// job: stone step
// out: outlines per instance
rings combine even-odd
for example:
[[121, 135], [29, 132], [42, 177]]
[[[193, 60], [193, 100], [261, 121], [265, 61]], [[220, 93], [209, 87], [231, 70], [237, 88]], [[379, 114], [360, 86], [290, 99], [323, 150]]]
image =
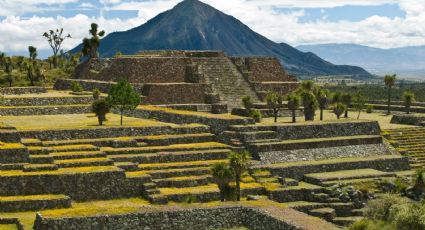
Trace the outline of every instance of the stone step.
[[216, 142], [203, 142], [201, 143], [179, 144], [172, 145], [166, 146], [150, 146], [146, 147], [124, 148], [117, 148], [105, 149], [104, 151], [107, 155], [130, 154], [145, 154], [149, 153], [168, 152], [190, 151], [201, 150], [225, 149], [226, 149], [230, 146], [220, 143]]
[[325, 220], [330, 222], [331, 221], [336, 217], [335, 209], [331, 208], [319, 208], [315, 209], [312, 209], [307, 212], [310, 214], [310, 215], [325, 219]]
[[132, 137], [115, 137], [113, 138], [107, 138], [85, 139], [80, 139], [62, 140], [48, 141], [44, 141], [43, 140], [42, 145], [46, 147], [62, 146], [71, 145], [93, 145], [99, 147], [132, 147], [137, 145], [137, 141]]
[[132, 171], [139, 171], [140, 169], [139, 170], [138, 165], [137, 163], [129, 162], [115, 162], [114, 165], [119, 168], [124, 170], [125, 171], [131, 172]]
[[37, 211], [41, 210], [50, 209], [71, 208], [71, 201], [70, 197], [63, 195], [54, 195], [48, 194], [50, 195], [40, 195], [18, 196], [0, 196], [0, 212], [14, 212], [33, 211]]
[[167, 204], [168, 202], [168, 197], [160, 194], [156, 194], [152, 195], [148, 195], [148, 200], [153, 204]]
[[99, 147], [89, 144], [83, 144], [79, 145], [63, 145], [57, 146], [47, 147], [47, 150], [50, 152], [66, 152], [85, 151], [92, 151], [99, 150]]
[[203, 175], [201, 176], [193, 176], [177, 177], [173, 177], [161, 179], [154, 179], [153, 181], [159, 188], [168, 187], [182, 188], [187, 187], [192, 187], [206, 185], [210, 182], [212, 176], [208, 175]]
[[84, 158], [80, 159], [76, 159], [60, 160], [55, 160], [54, 162], [58, 167], [63, 168], [81, 167], [94, 166], [106, 166], [113, 165], [114, 162], [111, 160], [107, 158]]
[[337, 225], [346, 227], [352, 224], [353, 223], [358, 221], [364, 219], [364, 217], [355, 216], [347, 217], [336, 217], [331, 221]]
[[153, 179], [161, 179], [175, 177], [197, 176], [204, 175], [208, 175], [211, 173], [210, 168], [206, 168], [199, 167], [195, 168], [189, 168], [177, 169], [159, 170], [145, 171], [145, 173], [150, 175]]
[[54, 164], [28, 164], [24, 166], [23, 169], [24, 172], [29, 172], [46, 171], [53, 171], [58, 170], [58, 166]]
[[218, 163], [227, 162], [227, 158], [222, 160], [206, 160], [200, 161], [180, 162], [172, 162], [168, 163], [168, 162], [163, 163], [143, 164], [139, 164], [138, 166], [139, 170], [152, 170], [173, 169], [185, 168], [204, 167], [209, 167], [216, 163]]
[[106, 157], [106, 155], [104, 152], [100, 151], [80, 151], [76, 152], [58, 152], [50, 153], [49, 156], [53, 158], [55, 160], [65, 160], [72, 159], [91, 158], [99, 158]]
[[38, 139], [32, 138], [22, 138], [21, 141], [21, 143], [27, 146], [42, 146], [42, 142]]
[[54, 160], [53, 157], [52, 157], [48, 155], [30, 155], [30, 163], [33, 164], [49, 164], [53, 163]]
[[210, 133], [201, 133], [199, 134], [186, 134], [172, 135], [152, 136], [148, 136], [140, 138], [136, 138], [136, 140], [145, 142], [149, 145], [158, 146], [164, 145], [183, 144], [191, 143], [206, 142], [214, 142], [215, 140], [215, 135]]
[[227, 159], [228, 155], [231, 151], [228, 149], [216, 149], [214, 150], [191, 151], [169, 152], [164, 152], [152, 154], [131, 154], [113, 155], [109, 155], [108, 158], [116, 162], [132, 162], [145, 164], [156, 163], [180, 162], [184, 162], [206, 160], [214, 160]]
[[242, 132], [240, 133], [242, 141], [257, 141], [261, 139], [277, 139], [277, 133], [274, 131], [252, 131], [250, 132]]

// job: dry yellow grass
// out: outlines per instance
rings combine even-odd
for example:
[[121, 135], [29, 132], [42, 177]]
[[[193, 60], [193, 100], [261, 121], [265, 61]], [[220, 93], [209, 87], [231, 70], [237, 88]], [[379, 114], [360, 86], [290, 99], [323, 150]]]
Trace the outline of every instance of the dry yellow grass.
[[139, 108], [144, 110], [159, 111], [168, 112], [168, 113], [184, 115], [191, 115], [209, 118], [222, 119], [228, 120], [231, 119], [243, 119], [243, 117], [233, 115], [229, 114], [214, 114], [203, 112], [188, 111], [182, 110], [177, 110], [169, 108], [165, 108], [153, 106], [146, 105], [142, 105], [137, 108]]
[[[115, 114], [108, 114], [107, 117], [108, 121], [104, 122], [104, 126], [99, 126], [97, 119], [93, 114], [67, 114], [63, 115], [48, 115], [26, 116], [2, 116], [2, 123], [15, 127], [19, 130], [38, 130], [61, 129], [71, 129], [88, 128], [111, 127], [120, 127], [120, 116]], [[158, 126], [176, 126], [175, 124], [169, 123], [159, 122], [155, 120], [150, 120], [131, 117], [124, 117], [123, 120], [124, 120], [123, 125], [125, 127], [135, 127]]]
[[0, 201], [3, 202], [13, 201], [28, 200], [48, 200], [57, 199], [61, 199], [68, 198], [64, 195], [60, 195], [51, 194], [47, 195], [36, 195], [18, 196], [0, 196]]
[[24, 176], [45, 175], [54, 175], [69, 174], [90, 173], [98, 172], [113, 171], [120, 171], [120, 169], [114, 166], [94, 166], [92, 167], [85, 167], [65, 168], [61, 168], [55, 171], [48, 171], [28, 172], [24, 172], [20, 170], [18, 170], [0, 171], [0, 177], [17, 176]]

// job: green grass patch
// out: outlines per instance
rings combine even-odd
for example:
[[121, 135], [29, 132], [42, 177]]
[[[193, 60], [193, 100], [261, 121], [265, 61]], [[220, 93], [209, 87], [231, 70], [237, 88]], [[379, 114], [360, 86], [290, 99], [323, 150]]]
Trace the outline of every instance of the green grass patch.
[[68, 199], [69, 197], [64, 195], [46, 194], [44, 195], [37, 195], [19, 196], [0, 196], [0, 202], [22, 201], [26, 201], [43, 200], [51, 200], [64, 199]]

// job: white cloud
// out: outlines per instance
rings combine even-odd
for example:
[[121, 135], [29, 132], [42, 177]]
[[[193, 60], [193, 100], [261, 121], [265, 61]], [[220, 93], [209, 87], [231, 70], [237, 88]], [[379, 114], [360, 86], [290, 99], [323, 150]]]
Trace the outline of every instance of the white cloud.
[[[237, 18], [257, 32], [277, 42], [286, 42], [292, 45], [324, 43], [355, 43], [384, 48], [418, 45], [425, 45], [425, 0], [419, 0], [315, 0], [202, 0], [206, 3], [210, 4], [220, 10]], [[84, 36], [88, 36], [87, 31], [91, 22], [97, 22], [101, 28], [109, 32], [126, 30], [140, 25], [159, 13], [171, 8], [182, 0], [152, 0], [146, 1], [100, 0], [103, 5], [104, 10], [138, 10], [138, 17], [124, 20], [116, 19], [106, 19], [102, 17], [94, 18], [83, 15], [78, 15], [71, 18], [56, 17], [40, 18], [42, 17], [21, 18], [13, 14], [0, 22], [0, 50], [13, 51], [26, 50], [27, 46], [31, 44], [48, 51], [48, 43], [40, 36], [45, 30], [62, 27], [74, 37], [64, 42], [64, 49], [70, 49], [80, 42]], [[325, 8], [346, 5], [378, 5], [387, 3], [397, 3], [406, 13], [406, 18], [391, 18], [379, 16], [373, 16], [357, 22], [342, 21], [334, 22], [323, 19], [312, 22], [301, 23], [298, 19], [304, 15], [304, 10], [288, 12], [276, 11], [276, 7], [320, 7]], [[36, 10], [38, 5], [33, 3], [42, 1], [18, 0], [20, 2], [33, 2], [21, 8], [32, 8]], [[79, 2], [76, 0], [47, 0], [48, 4]], [[0, 8], [0, 15], [5, 15], [3, 8]], [[0, 0], [0, 4], [5, 1], [16, 2], [11, 0]]]

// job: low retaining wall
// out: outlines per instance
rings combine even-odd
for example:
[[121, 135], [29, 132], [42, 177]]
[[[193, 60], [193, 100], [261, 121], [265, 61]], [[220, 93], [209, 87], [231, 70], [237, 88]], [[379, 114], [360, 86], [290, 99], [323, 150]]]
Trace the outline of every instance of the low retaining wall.
[[[34, 225], [34, 230], [55, 229], [129, 229], [148, 229], [152, 230], [161, 229], [174, 229], [178, 230], [189, 229], [226, 229], [238, 227], [246, 227], [250, 229], [261, 230], [310, 229], [315, 229], [310, 225], [315, 225], [316, 229], [338, 229], [334, 225], [291, 209], [282, 209], [270, 207], [229, 206], [210, 208], [179, 208], [173, 207], [169, 208], [157, 209], [146, 207], [143, 212], [120, 215], [107, 215], [92, 217], [58, 218], [52, 218], [44, 217], [38, 212]], [[287, 216], [298, 217], [299, 219], [292, 219]], [[303, 223], [303, 219], [311, 223]]]
[[4, 164], [17, 163], [22, 163], [29, 162], [29, 155], [28, 150], [26, 147], [22, 146], [21, 148], [10, 148], [0, 149], [0, 163]]
[[43, 87], [12, 87], [6, 88], [0, 88], [0, 94], [6, 95], [23, 94], [33, 94], [46, 93], [47, 91], [47, 89]]
[[37, 200], [28, 200], [6, 201], [0, 201], [0, 211], [5, 212], [14, 212], [33, 211], [37, 211], [47, 209], [48, 209], [71, 208], [71, 199], [68, 197], [63, 197], [63, 198], [44, 200], [43, 199]]
[[[107, 81], [86, 80], [76, 79], [57, 79], [54, 85], [54, 89], [57, 90], [69, 90], [71, 87], [72, 82], [78, 82], [82, 87], [85, 91], [93, 91], [94, 89], [98, 89], [102, 92], [104, 93], [108, 93], [110, 89], [113, 85], [117, 84], [117, 82]], [[132, 84], [134, 88], [137, 92], [141, 94], [142, 92], [143, 85], [141, 84]]]
[[4, 98], [1, 104], [7, 106], [38, 106], [61, 105], [72, 105], [91, 104], [94, 100], [92, 96], [73, 96], [71, 97], [30, 97], [32, 98], [26, 97], [25, 97]]
[[333, 147], [324, 148], [304, 149], [289, 150], [283, 151], [264, 152], [258, 153], [258, 157], [262, 164], [269, 164], [285, 162], [309, 161], [314, 160], [322, 160], [339, 158], [354, 157], [361, 157], [377, 155], [382, 155], [391, 154], [384, 144], [365, 144], [363, 145], [353, 145]]
[[395, 116], [394, 114], [391, 120], [391, 123], [398, 124], [414, 125], [418, 125], [419, 126], [424, 124], [425, 122], [425, 115], [411, 114], [396, 114]]
[[[47, 173], [45, 174], [1, 175], [0, 178], [0, 196], [12, 196], [46, 194], [64, 194], [70, 196], [73, 200], [82, 201], [101, 199], [111, 199], [124, 197], [134, 195], [137, 189], [131, 184], [129, 184], [123, 171], [118, 170], [114, 171], [106, 171], [82, 173], [77, 172], [70, 174], [60, 174], [58, 170], [51, 174]], [[136, 192], [141, 192], [141, 190]]]
[[[202, 132], [209, 132], [209, 127], [204, 126], [186, 127], [179, 127], [175, 128], [167, 126], [152, 126], [148, 127], [104, 127], [85, 129], [72, 129], [50, 130], [24, 131], [7, 131], [10, 132], [14, 132], [23, 138], [36, 138], [42, 140], [59, 140], [97, 138], [119, 137], [122, 136], [139, 136], [150, 135], [173, 134], [191, 133], [193, 132], [197, 133]], [[0, 137], [2, 134], [0, 132]]]
[[276, 131], [280, 139], [287, 140], [305, 139], [312, 138], [324, 138], [342, 136], [370, 135], [380, 135], [380, 127], [378, 122], [374, 121], [365, 121], [363, 122], [346, 122], [324, 123], [314, 124], [298, 125], [294, 125], [276, 126]]
[[17, 116], [40, 115], [46, 115], [69, 114], [76, 114], [91, 113], [91, 105], [66, 105], [64, 106], [42, 106], [38, 107], [32, 106], [18, 107], [0, 107], [0, 115], [3, 116]]

